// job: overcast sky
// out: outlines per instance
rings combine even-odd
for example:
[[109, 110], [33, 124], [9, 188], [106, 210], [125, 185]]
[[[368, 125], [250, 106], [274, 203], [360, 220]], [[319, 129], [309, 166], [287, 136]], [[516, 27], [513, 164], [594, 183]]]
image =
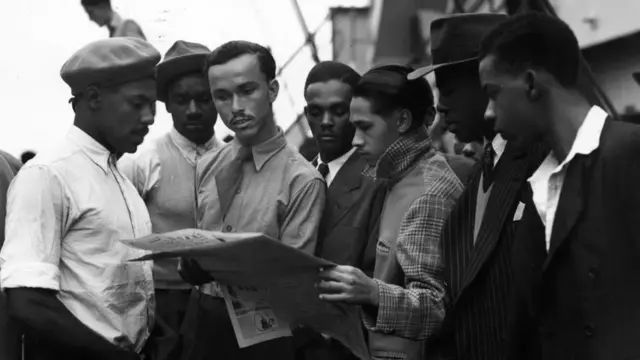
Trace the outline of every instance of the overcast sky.
[[[0, 99], [2, 114], [0, 121], [0, 148], [17, 156], [23, 151], [29, 149], [37, 151], [63, 136], [72, 124], [73, 113], [68, 102], [70, 91], [59, 75], [60, 67], [73, 52], [92, 40], [108, 37], [108, 32], [89, 21], [78, 0], [22, 0], [18, 1], [3, 1], [3, 19], [0, 23], [0, 35], [4, 50], [0, 60], [0, 70], [3, 90]], [[278, 63], [283, 64], [305, 40], [291, 0], [112, 0], [113, 7], [124, 17], [135, 19], [142, 27], [148, 39], [163, 54], [177, 40], [200, 42], [212, 48], [230, 40], [248, 40], [270, 46]], [[306, 74], [313, 65], [309, 50], [305, 49], [284, 72], [280, 95], [275, 106], [277, 121], [284, 127], [291, 123], [304, 106], [302, 92]], [[313, 30], [325, 19], [330, 6], [362, 6], [368, 4], [369, 0], [299, 0], [309, 28]], [[146, 140], [154, 138], [169, 130], [172, 122], [160, 102], [156, 119]], [[326, 23], [317, 38], [321, 60], [331, 60], [331, 25]], [[217, 136], [222, 137], [229, 132], [220, 121], [216, 126]]]

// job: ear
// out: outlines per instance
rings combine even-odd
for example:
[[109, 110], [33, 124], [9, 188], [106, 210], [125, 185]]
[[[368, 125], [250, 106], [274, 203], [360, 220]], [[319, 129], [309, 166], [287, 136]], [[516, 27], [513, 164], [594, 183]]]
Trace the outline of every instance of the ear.
[[404, 134], [408, 132], [411, 127], [412, 121], [413, 121], [411, 112], [407, 109], [403, 109], [399, 111], [397, 121], [397, 126], [399, 134]]
[[308, 108], [306, 105], [303, 110], [303, 112], [306, 118], [308, 119]]
[[269, 84], [269, 94], [270, 102], [273, 103], [277, 98], [279, 91], [279, 83], [277, 79], [273, 79]]
[[541, 85], [539, 81], [538, 75], [535, 70], [528, 69], [524, 74], [524, 80], [528, 97], [533, 101], [538, 101], [541, 97]]
[[102, 107], [103, 101], [103, 95], [100, 90], [94, 86], [89, 86], [85, 91], [84, 97], [86, 97], [88, 106], [92, 111], [97, 111]]
[[430, 126], [434, 123], [436, 116], [436, 112], [435, 107], [431, 106], [433, 107], [429, 107], [425, 115], [426, 116], [425, 123], [426, 125]]

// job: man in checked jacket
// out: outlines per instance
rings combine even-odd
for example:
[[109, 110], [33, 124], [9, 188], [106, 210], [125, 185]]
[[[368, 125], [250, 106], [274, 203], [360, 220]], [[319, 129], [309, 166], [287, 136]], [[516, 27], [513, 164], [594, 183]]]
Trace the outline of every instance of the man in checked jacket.
[[344, 302], [362, 305], [364, 323], [370, 331], [369, 346], [373, 359], [423, 359], [424, 340], [438, 332], [445, 314], [445, 287], [442, 279], [443, 269], [440, 253], [440, 234], [446, 218], [463, 189], [463, 185], [443, 155], [434, 150], [424, 123], [434, 117], [433, 95], [427, 81], [423, 78], [408, 81], [407, 76], [413, 69], [402, 66], [389, 65], [372, 69], [364, 75], [355, 89], [351, 107], [351, 121], [357, 129], [353, 143], [370, 163], [372, 176], [386, 182], [387, 192], [381, 216], [373, 280], [357, 269], [349, 266], [338, 266], [321, 272], [318, 286], [321, 298], [327, 301]]

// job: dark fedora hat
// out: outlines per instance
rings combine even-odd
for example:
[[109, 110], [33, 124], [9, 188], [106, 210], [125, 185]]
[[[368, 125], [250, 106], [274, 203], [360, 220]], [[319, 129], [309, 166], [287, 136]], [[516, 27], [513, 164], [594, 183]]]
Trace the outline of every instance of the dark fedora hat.
[[418, 69], [409, 74], [407, 78], [411, 80], [421, 77], [439, 68], [452, 65], [466, 62], [476, 60], [479, 53], [481, 41], [486, 34], [496, 26], [508, 18], [506, 14], [473, 13], [475, 14], [458, 14], [445, 17], [434, 20], [431, 24], [430, 34], [431, 42], [431, 52], [433, 60], [432, 65], [426, 66]]
[[175, 42], [167, 52], [163, 60], [156, 67], [156, 80], [157, 96], [158, 100], [165, 102], [167, 95], [167, 87], [171, 81], [180, 76], [186, 74], [202, 71], [206, 57], [211, 52], [205, 45], [180, 40]]

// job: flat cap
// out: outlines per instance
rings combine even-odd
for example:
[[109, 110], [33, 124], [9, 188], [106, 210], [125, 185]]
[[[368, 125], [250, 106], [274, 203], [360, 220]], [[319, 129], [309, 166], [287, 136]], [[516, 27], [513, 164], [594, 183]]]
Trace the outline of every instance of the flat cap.
[[84, 91], [89, 86], [107, 86], [120, 84], [154, 76], [156, 64], [161, 60], [161, 54], [151, 44], [142, 39], [129, 37], [119, 37], [95, 41], [90, 43], [74, 53], [62, 66], [60, 74], [62, 78], [70, 87], [73, 95], [76, 96]]
[[180, 40], [175, 42], [167, 52], [162, 62], [156, 66], [157, 96], [158, 100], [165, 102], [166, 101], [168, 86], [173, 80], [182, 75], [203, 71], [204, 66], [207, 55], [211, 52], [205, 45]]

